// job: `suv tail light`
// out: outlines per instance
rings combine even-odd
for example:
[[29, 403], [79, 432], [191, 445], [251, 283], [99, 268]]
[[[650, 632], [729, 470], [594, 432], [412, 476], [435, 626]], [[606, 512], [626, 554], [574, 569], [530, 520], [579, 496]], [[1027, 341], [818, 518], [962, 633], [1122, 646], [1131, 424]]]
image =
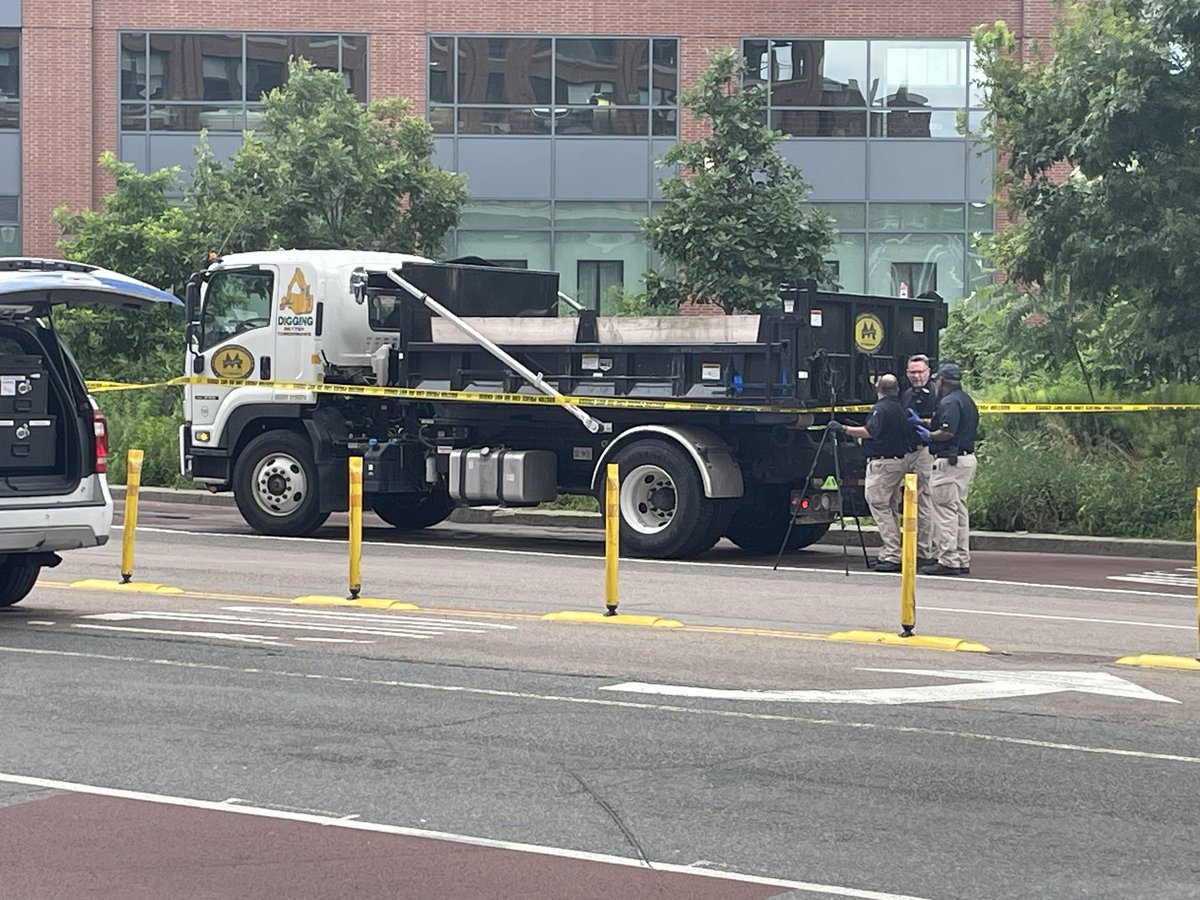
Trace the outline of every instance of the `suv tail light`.
[[100, 473], [106, 473], [107, 469], [108, 449], [108, 433], [106, 419], [98, 409], [93, 411], [94, 448], [95, 456], [95, 472]]

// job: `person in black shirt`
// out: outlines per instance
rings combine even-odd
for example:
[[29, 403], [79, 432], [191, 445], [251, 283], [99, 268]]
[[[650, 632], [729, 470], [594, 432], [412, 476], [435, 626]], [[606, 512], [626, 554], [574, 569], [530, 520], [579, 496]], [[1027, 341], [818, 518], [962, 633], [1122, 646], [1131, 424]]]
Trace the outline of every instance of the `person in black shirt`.
[[974, 401], [961, 387], [962, 371], [955, 363], [942, 363], [934, 377], [938, 391], [939, 400], [929, 435], [930, 451], [934, 458], [931, 482], [935, 520], [934, 539], [938, 562], [920, 569], [923, 575], [964, 575], [970, 573], [968, 493], [976, 472], [975, 443], [978, 425], [978, 412]]
[[[931, 565], [936, 562], [933, 537], [934, 527], [934, 516], [931, 485], [933, 457], [925, 445], [917, 441], [914, 435], [914, 442], [905, 458], [906, 472], [918, 475], [918, 529], [917, 552], [919, 566]], [[902, 404], [909, 413], [910, 421], [928, 428], [931, 423], [937, 406], [938, 400], [930, 381], [931, 371], [929, 358], [922, 353], [908, 358], [906, 373], [910, 386], [901, 396]]]
[[836, 420], [829, 423], [830, 430], [861, 439], [868, 459], [865, 486], [866, 499], [876, 523], [882, 546], [876, 561], [875, 570], [881, 572], [899, 572], [901, 567], [901, 535], [897, 512], [896, 499], [905, 475], [905, 457], [915, 438], [913, 428], [899, 399], [899, 383], [895, 374], [883, 374], [876, 383], [877, 400], [863, 426], [844, 425]]

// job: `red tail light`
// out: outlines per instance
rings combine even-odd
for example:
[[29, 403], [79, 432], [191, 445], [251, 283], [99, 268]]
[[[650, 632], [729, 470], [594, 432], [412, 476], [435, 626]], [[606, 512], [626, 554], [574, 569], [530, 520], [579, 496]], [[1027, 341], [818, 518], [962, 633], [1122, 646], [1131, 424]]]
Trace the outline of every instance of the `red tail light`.
[[108, 449], [108, 433], [106, 420], [100, 410], [93, 410], [94, 445], [95, 457], [95, 472], [100, 473], [106, 473], [107, 469]]

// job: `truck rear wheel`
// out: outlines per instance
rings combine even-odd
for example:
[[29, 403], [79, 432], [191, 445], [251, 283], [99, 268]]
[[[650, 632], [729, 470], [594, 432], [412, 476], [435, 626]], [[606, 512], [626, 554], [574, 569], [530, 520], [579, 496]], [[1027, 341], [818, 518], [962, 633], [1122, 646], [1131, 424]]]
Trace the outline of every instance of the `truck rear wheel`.
[[790, 490], [782, 485], [750, 489], [728, 524], [725, 534], [730, 540], [744, 550], [759, 553], [778, 553], [782, 545], [785, 552], [799, 550], [816, 542], [828, 532], [831, 523], [806, 524], [797, 522], [788, 533]]
[[329, 516], [319, 508], [316, 484], [316, 468], [308, 441], [296, 433], [285, 431], [272, 431], [257, 437], [248, 444], [238, 457], [234, 473], [234, 493], [239, 510], [247, 524], [260, 533], [278, 536], [306, 536], [319, 528]]
[[16, 604], [28, 595], [36, 582], [42, 567], [40, 563], [30, 561], [19, 555], [11, 555], [5, 558], [0, 557], [0, 607], [6, 607]]
[[442, 487], [426, 493], [384, 494], [375, 496], [372, 500], [372, 507], [377, 515], [391, 526], [403, 530], [413, 530], [427, 528], [439, 523], [446, 519], [454, 508], [454, 504], [447, 491]]
[[733, 507], [730, 501], [706, 497], [696, 464], [678, 447], [657, 440], [644, 440], [618, 450], [612, 460], [620, 466], [620, 493], [619, 497], [621, 550], [626, 555], [651, 558], [684, 558], [697, 555], [711, 548], [719, 538], [727, 525]]

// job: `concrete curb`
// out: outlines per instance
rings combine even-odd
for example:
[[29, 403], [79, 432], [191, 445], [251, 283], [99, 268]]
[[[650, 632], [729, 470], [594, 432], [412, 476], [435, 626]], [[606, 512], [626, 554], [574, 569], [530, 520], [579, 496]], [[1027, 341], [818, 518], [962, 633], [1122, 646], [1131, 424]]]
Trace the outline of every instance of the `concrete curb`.
[[[1193, 543], [1145, 539], [971, 531], [971, 545], [973, 550], [1027, 553], [1049, 553], [1180, 560], [1194, 560], [1196, 551]], [[448, 521], [460, 524], [508, 524], [549, 528], [560, 527], [601, 529], [603, 525], [600, 513], [567, 510], [516, 509], [497, 507], [455, 508]], [[232, 494], [213, 494], [203, 490], [143, 487], [139, 493], [144, 500], [165, 503], [184, 503], [220, 507], [235, 507]], [[843, 529], [835, 527], [819, 542], [823, 545], [859, 547], [859, 532], [851, 522]], [[878, 535], [874, 526], [863, 526], [862, 539], [868, 548], [879, 547]], [[124, 485], [109, 485], [117, 502], [124, 500]]]

